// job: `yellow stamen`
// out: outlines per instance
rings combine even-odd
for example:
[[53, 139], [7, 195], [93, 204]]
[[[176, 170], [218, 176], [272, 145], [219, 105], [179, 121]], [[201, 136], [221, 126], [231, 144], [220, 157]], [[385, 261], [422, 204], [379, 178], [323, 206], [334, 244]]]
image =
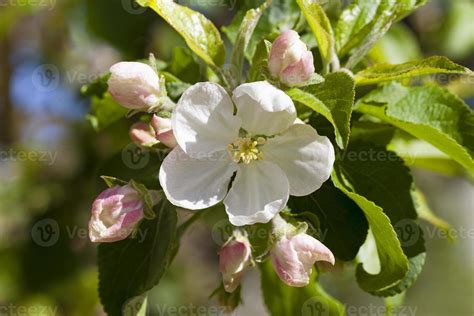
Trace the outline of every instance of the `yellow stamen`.
[[233, 160], [237, 163], [242, 162], [248, 164], [253, 160], [263, 160], [263, 153], [259, 151], [259, 146], [265, 144], [266, 140], [264, 137], [258, 137], [257, 139], [253, 139], [249, 134], [245, 137], [240, 137], [232, 143], [227, 146], [227, 150], [228, 150]]

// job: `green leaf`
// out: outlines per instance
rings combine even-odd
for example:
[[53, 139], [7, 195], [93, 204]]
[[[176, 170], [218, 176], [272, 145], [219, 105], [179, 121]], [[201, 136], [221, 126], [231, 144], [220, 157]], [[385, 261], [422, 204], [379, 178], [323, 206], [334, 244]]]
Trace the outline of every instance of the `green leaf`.
[[425, 87], [405, 87], [396, 83], [392, 83], [374, 91], [359, 101], [356, 110], [364, 114], [368, 114], [393, 125], [418, 138], [431, 144], [462, 165], [472, 176], [474, 173], [474, 163], [473, 159], [474, 147], [474, 115], [467, 105], [460, 99], [443, 88], [433, 86]]
[[108, 89], [108, 85], [107, 82], [110, 76], [110, 72], [106, 72], [106, 73], [98, 77], [97, 79], [90, 83], [81, 87], [81, 93], [86, 96], [92, 97], [93, 96], [98, 96], [96, 97], [102, 98], [105, 93], [106, 93]]
[[386, 147], [392, 140], [396, 132], [396, 128], [391, 125], [368, 121], [356, 121], [352, 123], [351, 134], [351, 141], [363, 141], [384, 147]]
[[[175, 47], [172, 52], [172, 58], [167, 70], [171, 73], [176, 77], [180, 79], [179, 81], [189, 83], [194, 83], [200, 81], [201, 77], [201, 65], [195, 60], [197, 59], [188, 48], [184, 47]], [[169, 80], [172, 82], [176, 82], [176, 80]], [[167, 84], [169, 79], [167, 78]]]
[[171, 26], [181, 35], [191, 50], [197, 54], [201, 58], [209, 65], [215, 68], [224, 64], [225, 60], [225, 48], [219, 32], [212, 22], [203, 15], [187, 7], [178, 4], [173, 1], [161, 0], [139, 0], [136, 2], [145, 7], [150, 7], [157, 13]]
[[164, 71], [160, 71], [160, 75], [162, 75], [165, 79], [165, 83], [167, 94], [170, 98], [176, 101], [177, 101], [184, 91], [188, 89], [191, 85], [191, 84], [184, 82], [183, 81], [172, 74], [168, 72]]
[[270, 241], [272, 233], [272, 227], [273, 227], [271, 222], [267, 223], [259, 223], [247, 226], [245, 226], [250, 243], [252, 246], [252, 255], [254, 259], [258, 262], [267, 255], [270, 247]]
[[[349, 261], [354, 259], [367, 236], [368, 224], [363, 212], [356, 203], [355, 203], [334, 186], [331, 181], [326, 181], [322, 187], [310, 195], [303, 197], [291, 197], [288, 205], [292, 210], [292, 212], [308, 220], [314, 227], [318, 228], [319, 234], [319, 238], [333, 253], [339, 260]], [[316, 224], [312, 216], [316, 216], [317, 223]], [[308, 212], [311, 216], [304, 214]]]
[[241, 77], [243, 66], [245, 54], [251, 38], [253, 34], [259, 20], [265, 10], [271, 2], [270, 0], [266, 0], [262, 5], [255, 9], [251, 9], [247, 11], [245, 15], [239, 28], [232, 52], [231, 59], [231, 65], [235, 68], [235, 72], [236, 78], [232, 78], [232, 81], [235, 82], [235, 86], [241, 84]]
[[268, 60], [272, 45], [268, 40], [262, 40], [257, 47], [250, 66], [247, 78], [249, 82], [265, 80], [271, 77], [268, 67]]
[[350, 128], [350, 121], [355, 93], [354, 87], [355, 85], [351, 76], [344, 72], [336, 72], [326, 76], [323, 83], [306, 87], [302, 90], [294, 88], [286, 92], [294, 101], [299, 102], [307, 106], [316, 112], [324, 116], [335, 128], [336, 141], [340, 148], [344, 148], [347, 144], [349, 140]]
[[425, 141], [417, 139], [410, 135], [398, 129], [393, 139], [387, 144], [387, 149], [394, 151], [403, 158], [407, 166], [415, 168], [420, 168], [448, 176], [454, 177], [459, 176], [465, 176], [466, 172], [462, 166], [440, 150]]
[[344, 178], [349, 179], [351, 187], [356, 193], [361, 195], [373, 202], [378, 206], [382, 208], [384, 213], [388, 216], [397, 233], [401, 243], [404, 253], [410, 258], [419, 254], [425, 251], [422, 231], [414, 222], [417, 218], [417, 213], [412, 197], [413, 179], [409, 169], [405, 166], [403, 161], [396, 153], [385, 150], [385, 148], [362, 142], [350, 143], [346, 152], [343, 153], [338, 165], [338, 170]]
[[448, 237], [451, 242], [456, 238], [452, 234], [453, 229], [452, 225], [436, 215], [431, 209], [428, 204], [425, 197], [422, 192], [415, 187], [412, 191], [412, 196], [415, 203], [416, 208], [419, 218], [424, 220], [433, 225], [445, 233]]
[[364, 290], [370, 293], [374, 293], [381, 290], [389, 288], [393, 286], [403, 279], [408, 271], [408, 260], [403, 251], [399, 241], [388, 216], [384, 214], [382, 208], [366, 198], [358, 194], [348, 187], [349, 183], [344, 183], [349, 180], [343, 178], [339, 171], [335, 170], [332, 175], [332, 179], [336, 187], [354, 201], [364, 212], [375, 240], [381, 268], [379, 273], [375, 275], [367, 273], [363, 268], [361, 264], [357, 265], [356, 276], [359, 286]]
[[112, 174], [117, 178], [127, 182], [134, 180], [143, 184], [150, 190], [160, 190], [161, 188], [159, 182], [157, 179], [161, 164], [166, 154], [166, 151], [156, 151], [141, 147], [133, 143], [130, 143], [121, 150], [121, 151], [106, 159], [101, 163], [97, 171], [97, 176]]
[[401, 23], [397, 23], [379, 40], [369, 53], [370, 60], [377, 63], [387, 62], [388, 63], [398, 64], [408, 62], [414, 60], [418, 60], [423, 58], [422, 52], [415, 34], [407, 25]]
[[[294, 29], [300, 18], [300, 11], [295, 1], [293, 0], [273, 0], [268, 8], [262, 15], [252, 35], [245, 53], [246, 56], [249, 61], [253, 58], [257, 46], [263, 39], [272, 40], [282, 31], [289, 29]], [[222, 29], [232, 44], [235, 44], [240, 27], [247, 11], [260, 5], [265, 1], [246, 0], [235, 16], [230, 25], [222, 28]]]
[[346, 68], [352, 68], [367, 54], [372, 47], [388, 30], [393, 23], [399, 20], [415, 9], [427, 2], [427, 0], [402, 0], [398, 1], [390, 0], [356, 0], [343, 11], [335, 29], [336, 47], [338, 54], [341, 58], [349, 54], [350, 56], [346, 64]]
[[152, 221], [144, 221], [140, 226], [135, 238], [130, 237], [124, 240], [112, 243], [104, 243], [99, 245], [98, 261], [99, 271], [99, 293], [104, 309], [109, 316], [122, 315], [123, 309], [128, 306], [129, 301], [139, 297], [143, 297], [145, 293], [158, 284], [170, 263], [171, 257], [176, 247], [176, 231], [177, 217], [175, 208], [164, 198], [156, 207], [157, 218]]
[[384, 63], [375, 65], [357, 73], [355, 77], [357, 85], [362, 85], [375, 84], [387, 81], [404, 79], [418, 76], [441, 73], [450, 74], [467, 74], [472, 75], [472, 71], [462, 66], [456, 64], [445, 57], [433, 56], [422, 60], [409, 62], [401, 64], [395, 65]]
[[97, 132], [105, 128], [126, 116], [128, 110], [120, 105], [107, 93], [102, 98], [95, 96], [92, 97], [91, 102], [91, 113], [87, 117], [93, 127]]
[[412, 286], [418, 277], [421, 272], [425, 262], [426, 253], [423, 252], [414, 257], [409, 259], [409, 269], [405, 277], [401, 280], [395, 285], [389, 288], [387, 288], [377, 292], [376, 295], [385, 297], [392, 296], [399, 294], [403, 292]]
[[316, 273], [314, 273], [308, 286], [300, 288], [291, 287], [283, 283], [276, 274], [270, 260], [260, 264], [261, 276], [261, 284], [264, 300], [268, 310], [272, 316], [305, 315], [303, 316], [318, 315], [337, 316], [344, 315], [344, 306], [325, 292], [315, 279]]
[[329, 64], [332, 59], [334, 51], [334, 37], [332, 28], [330, 22], [323, 9], [316, 1], [312, 0], [296, 0], [304, 15], [316, 39], [318, 44], [318, 48], [322, 58], [325, 64]]

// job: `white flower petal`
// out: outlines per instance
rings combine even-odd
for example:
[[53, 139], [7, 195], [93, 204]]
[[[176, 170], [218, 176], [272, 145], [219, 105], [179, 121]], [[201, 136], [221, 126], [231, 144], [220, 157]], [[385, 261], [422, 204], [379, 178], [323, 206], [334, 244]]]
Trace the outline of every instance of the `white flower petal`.
[[180, 99], [172, 115], [172, 125], [175, 137], [180, 147], [189, 155], [196, 158], [208, 156], [217, 151], [224, 150], [228, 144], [232, 142], [237, 138], [240, 127], [240, 119], [233, 115], [233, 104], [231, 99], [224, 88], [214, 83], [208, 82], [203, 82], [194, 85], [186, 90]]
[[293, 102], [290, 97], [280, 90], [265, 81], [255, 82], [243, 84], [236, 88], [233, 93], [233, 99], [237, 108], [237, 114], [242, 120], [242, 128], [255, 135], [264, 135], [271, 136], [279, 133], [291, 126], [296, 118], [296, 110]]
[[315, 129], [308, 125], [304, 124], [294, 124], [286, 131], [280, 135], [267, 140], [267, 142], [262, 148], [265, 160], [270, 161], [278, 165], [286, 174], [289, 180], [290, 186], [290, 194], [296, 196], [302, 196], [310, 194], [321, 187], [321, 186], [330, 176], [335, 158], [334, 149], [329, 139], [326, 137], [318, 135]]
[[175, 205], [189, 209], [203, 209], [214, 205], [223, 200], [226, 195], [229, 183], [233, 174], [237, 169], [237, 165], [230, 160], [227, 152], [220, 152], [216, 153], [211, 157], [203, 159], [196, 159], [189, 156], [178, 146], [166, 156], [160, 169], [159, 178], [160, 183], [169, 201]]
[[236, 226], [241, 226], [259, 223], [265, 223], [271, 220], [280, 210], [284, 208], [288, 200], [289, 194], [289, 187], [288, 180], [283, 171], [275, 164], [263, 161], [254, 161], [247, 165], [240, 164], [236, 177], [228, 194], [224, 201], [229, 219], [232, 224]]

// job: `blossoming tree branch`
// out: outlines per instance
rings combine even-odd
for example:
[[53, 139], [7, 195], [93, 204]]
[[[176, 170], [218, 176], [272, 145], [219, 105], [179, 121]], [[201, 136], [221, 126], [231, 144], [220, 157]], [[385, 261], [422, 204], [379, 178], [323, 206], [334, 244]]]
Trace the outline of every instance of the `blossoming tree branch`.
[[[129, 122], [129, 136], [135, 147], [131, 154], [149, 156], [148, 165], [138, 168], [125, 163], [123, 174], [102, 174], [108, 188], [98, 195], [93, 204], [89, 228], [90, 240], [99, 244], [99, 292], [105, 311], [110, 315], [136, 315], [146, 309], [146, 293], [158, 284], [177, 253], [181, 238], [196, 221], [208, 222], [209, 214], [221, 219], [220, 224], [208, 223], [221, 230], [223, 239], [216, 257], [223, 280], [213, 294], [230, 312], [241, 303], [241, 278], [251, 269], [259, 269], [264, 300], [271, 315], [309, 315], [317, 302], [326, 315], [344, 315], [343, 303], [327, 294], [318, 282], [320, 274], [356, 264], [355, 275], [359, 287], [373, 295], [388, 298], [404, 293], [415, 281], [425, 262], [424, 239], [417, 220], [425, 220], [443, 228], [443, 221], [430, 212], [421, 192], [414, 186], [410, 167], [449, 171], [451, 175], [474, 176], [473, 113], [462, 100], [448, 90], [426, 79], [426, 75], [447, 73], [460, 78], [472, 76], [471, 71], [443, 57], [434, 56], [401, 64], [390, 64], [377, 55], [374, 47], [392, 25], [424, 4], [427, 0], [377, 1], [355, 0], [327, 15], [331, 5], [314, 0], [245, 1], [231, 23], [220, 31], [204, 15], [170, 0], [138, 0], [139, 4], [156, 12], [182, 37], [188, 46], [181, 55], [168, 62], [155, 59], [152, 53], [148, 60], [120, 62], [112, 66], [109, 72], [82, 90], [92, 98], [92, 111], [88, 118], [99, 132], [120, 119]], [[200, 72], [183, 74], [170, 65], [196, 65]], [[233, 45], [225, 47], [222, 32]], [[431, 150], [415, 150], [419, 144]]]

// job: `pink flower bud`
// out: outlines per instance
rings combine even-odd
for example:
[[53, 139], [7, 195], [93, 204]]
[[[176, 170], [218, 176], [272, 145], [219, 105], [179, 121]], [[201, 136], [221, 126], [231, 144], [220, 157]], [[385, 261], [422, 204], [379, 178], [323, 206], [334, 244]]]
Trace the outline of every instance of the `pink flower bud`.
[[312, 271], [312, 267], [316, 261], [327, 261], [334, 265], [335, 259], [331, 251], [318, 240], [301, 231], [301, 227], [298, 228], [286, 222], [281, 216], [277, 215], [272, 221], [273, 225], [273, 233], [279, 238], [270, 251], [273, 265], [278, 275], [282, 281], [288, 285], [295, 287], [303, 287], [308, 285]]
[[129, 131], [129, 135], [132, 140], [132, 141], [141, 146], [151, 146], [157, 143], [158, 142], [156, 138], [154, 129], [148, 124], [143, 122], [137, 122], [131, 126]]
[[149, 108], [157, 105], [160, 95], [160, 81], [156, 72], [147, 64], [136, 62], [119, 62], [110, 68], [111, 75], [108, 81], [108, 90], [111, 95], [118, 103], [127, 108], [136, 110]]
[[306, 44], [300, 40], [299, 34], [291, 29], [280, 34], [273, 43], [269, 58], [269, 69], [272, 76], [280, 79], [281, 82], [289, 86], [300, 84], [304, 83], [310, 79], [315, 70], [313, 62], [313, 55], [307, 48]]
[[156, 139], [162, 143], [169, 148], [173, 148], [177, 146], [177, 142], [174, 135], [171, 124], [171, 120], [166, 118], [162, 118], [154, 114], [152, 119], [151, 124], [156, 134]]
[[222, 274], [225, 291], [230, 293], [234, 291], [239, 285], [244, 272], [250, 264], [251, 254], [250, 243], [246, 237], [239, 235], [238, 236], [232, 237], [221, 249], [219, 253], [219, 269]]
[[92, 215], [89, 224], [89, 237], [92, 242], [112, 242], [122, 240], [128, 237], [133, 230], [135, 226], [144, 216], [144, 203], [140, 195], [130, 184], [122, 186], [115, 186], [104, 191], [97, 197], [92, 206]]

